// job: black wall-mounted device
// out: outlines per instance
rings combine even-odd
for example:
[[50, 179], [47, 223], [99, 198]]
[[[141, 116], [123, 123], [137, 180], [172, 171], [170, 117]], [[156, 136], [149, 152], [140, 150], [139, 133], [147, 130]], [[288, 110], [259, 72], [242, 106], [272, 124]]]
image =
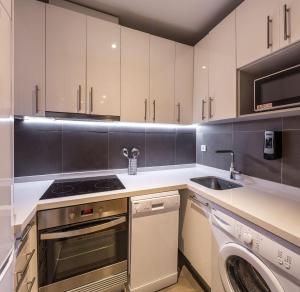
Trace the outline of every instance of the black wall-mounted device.
[[265, 131], [264, 136], [264, 159], [269, 160], [273, 160], [278, 159], [282, 157], [282, 132], [278, 131]]

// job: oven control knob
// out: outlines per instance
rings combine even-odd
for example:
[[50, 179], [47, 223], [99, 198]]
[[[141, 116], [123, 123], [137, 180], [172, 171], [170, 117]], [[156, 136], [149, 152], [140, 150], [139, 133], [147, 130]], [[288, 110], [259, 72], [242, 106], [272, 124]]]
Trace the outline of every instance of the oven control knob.
[[74, 220], [76, 215], [75, 214], [74, 212], [73, 212], [69, 214], [69, 218], [72, 220]]
[[251, 234], [250, 233], [246, 233], [246, 232], [242, 234], [242, 241], [246, 244], [251, 245], [253, 241], [253, 238]]

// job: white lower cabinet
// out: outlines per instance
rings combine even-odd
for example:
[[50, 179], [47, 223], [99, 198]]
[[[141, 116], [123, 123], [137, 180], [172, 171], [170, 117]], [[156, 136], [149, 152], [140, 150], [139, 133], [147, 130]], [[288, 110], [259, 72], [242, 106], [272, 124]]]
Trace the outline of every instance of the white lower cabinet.
[[45, 112], [45, 24], [46, 18], [45, 16], [46, 4], [42, 2], [34, 0], [15, 0], [14, 5], [14, 15], [15, 17], [14, 30], [14, 109], [16, 115], [38, 116], [43, 116]]
[[150, 40], [150, 121], [158, 123], [174, 123], [174, 92], [175, 88], [174, 84], [175, 80], [175, 42], [162, 38], [150, 35]]
[[31, 222], [27, 227], [31, 229], [24, 239], [20, 246], [18, 253], [16, 256], [15, 271], [15, 292], [38, 292], [38, 282], [37, 259], [37, 237], [36, 233], [37, 231], [35, 222]]
[[181, 192], [180, 226], [179, 245], [179, 249], [184, 255], [199, 274], [206, 282], [210, 287], [212, 283], [211, 278], [212, 278], [211, 271], [211, 252], [212, 234], [207, 211], [206, 201], [200, 197], [198, 197], [199, 202], [193, 198], [194, 194], [186, 190]]

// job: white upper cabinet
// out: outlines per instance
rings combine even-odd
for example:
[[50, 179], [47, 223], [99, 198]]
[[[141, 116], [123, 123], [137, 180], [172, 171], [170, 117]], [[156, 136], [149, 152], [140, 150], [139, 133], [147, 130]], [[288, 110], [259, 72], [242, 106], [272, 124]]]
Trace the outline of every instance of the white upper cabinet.
[[175, 42], [151, 35], [150, 40], [150, 121], [160, 123], [174, 123], [174, 90], [175, 56]]
[[87, 16], [87, 105], [88, 112], [86, 113], [98, 115], [120, 116], [120, 25], [102, 20], [100, 19]]
[[194, 79], [193, 102], [193, 123], [200, 123], [204, 121], [207, 121], [208, 117], [207, 106], [207, 101], [209, 94], [209, 79], [208, 81], [209, 75], [209, 38], [208, 35], [195, 45], [194, 50]]
[[2, 5], [6, 11], [6, 12], [9, 16], [10, 17], [11, 17], [12, 5], [12, 0], [0, 0], [0, 4], [2, 4]]
[[[246, 0], [237, 7], [236, 12], [237, 50], [237, 66], [238, 68], [248, 64], [275, 51], [279, 48], [279, 0]], [[299, 18], [294, 21], [299, 21]], [[298, 29], [300, 33], [299, 24]], [[296, 0], [294, 2], [300, 2]]]
[[193, 65], [194, 60], [193, 53], [193, 47], [184, 44], [176, 43], [175, 48], [176, 48], [175, 67], [175, 122], [181, 124], [191, 124], [193, 121]]
[[298, 0], [280, 0], [280, 43], [281, 47], [283, 47], [290, 44], [300, 40], [300, 1]]
[[150, 39], [150, 35], [146, 33], [123, 27], [121, 29], [121, 120], [128, 122], [145, 122], [149, 120], [149, 107], [150, 103], [149, 96], [149, 61]]
[[11, 93], [12, 79], [12, 75], [11, 77], [12, 72], [11, 68], [12, 60], [11, 51], [12, 53], [11, 44], [11, 22], [9, 17], [2, 6], [0, 4], [0, 65], [0, 115], [4, 115], [6, 116], [12, 114], [12, 98]]
[[14, 35], [14, 49], [15, 58], [14, 62], [15, 66], [14, 73], [14, 107], [16, 115], [20, 115], [39, 116], [44, 115], [45, 109], [45, 20], [46, 22], [45, 15], [46, 4], [35, 0], [15, 0], [14, 9], [15, 22], [14, 27], [15, 32]]
[[86, 111], [86, 31], [86, 16], [82, 14], [58, 7], [50, 5], [46, 5], [46, 111], [74, 113], [85, 113]]
[[236, 117], [237, 99], [236, 94], [237, 90], [236, 83], [236, 46], [235, 23], [235, 11], [229, 15], [209, 33], [209, 97], [207, 101], [208, 111], [208, 120], [218, 120]]

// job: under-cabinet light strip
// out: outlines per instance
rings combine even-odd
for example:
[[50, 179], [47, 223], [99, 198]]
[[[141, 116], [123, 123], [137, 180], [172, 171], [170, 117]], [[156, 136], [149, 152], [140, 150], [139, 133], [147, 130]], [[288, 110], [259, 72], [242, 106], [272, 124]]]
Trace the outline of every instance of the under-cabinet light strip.
[[121, 122], [101, 121], [79, 120], [72, 120], [60, 119], [41, 117], [33, 117], [25, 116], [23, 120], [26, 123], [58, 123], [74, 125], [84, 125], [110, 127], [129, 127], [138, 128], [136, 127], [145, 128], [196, 128], [196, 124], [188, 125], [169, 124], [149, 123], [143, 123], [125, 122]]

